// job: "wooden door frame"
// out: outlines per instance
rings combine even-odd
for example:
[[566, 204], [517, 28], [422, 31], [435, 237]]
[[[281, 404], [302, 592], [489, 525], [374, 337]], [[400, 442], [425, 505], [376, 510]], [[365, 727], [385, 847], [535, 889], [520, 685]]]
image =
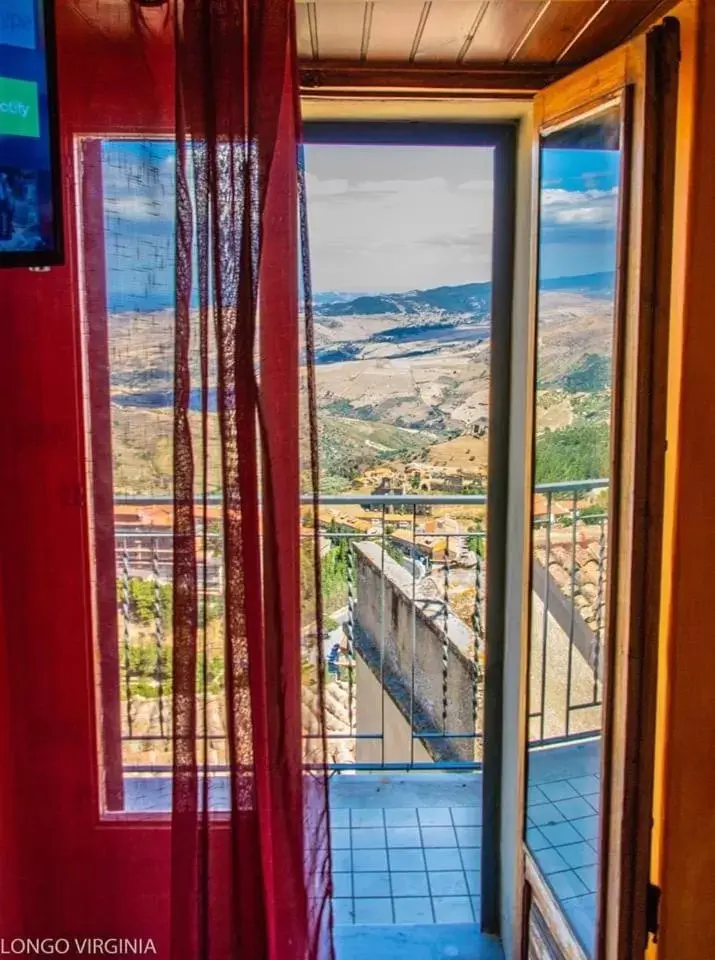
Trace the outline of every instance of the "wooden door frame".
[[[623, 269], [619, 275], [621, 306], [616, 359], [619, 416], [614, 423], [614, 448], [619, 467], [613, 504], [617, 563], [609, 590], [609, 678], [603, 708], [601, 846], [596, 955], [599, 959], [637, 957], [646, 947], [646, 896], [649, 868], [659, 616], [665, 445], [665, 425], [674, 179], [674, 123], [677, 95], [678, 22], [670, 18], [663, 29], [637, 38], [539, 93], [534, 102], [534, 183], [538, 185], [539, 131], [577, 118], [591, 107], [620, 94], [630, 101], [631, 128], [623, 147], [629, 154], [630, 173], [624, 184]], [[539, 872], [524, 842], [524, 878], [547, 920], [552, 911]], [[538, 245], [535, 237], [532, 264], [532, 337], [536, 328]], [[528, 690], [529, 617], [522, 640], [524, 692]], [[522, 943], [526, 942], [529, 924], [522, 911]], [[523, 746], [527, 748], [526, 724], [522, 726]], [[538, 232], [538, 208], [533, 221]]]

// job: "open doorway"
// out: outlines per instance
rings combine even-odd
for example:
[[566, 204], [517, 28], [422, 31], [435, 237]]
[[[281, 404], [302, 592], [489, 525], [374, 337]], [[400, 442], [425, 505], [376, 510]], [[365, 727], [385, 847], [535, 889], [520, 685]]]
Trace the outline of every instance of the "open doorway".
[[494, 192], [496, 131], [473, 127], [394, 124], [310, 124], [306, 130], [305, 158], [316, 347], [321, 483], [320, 524], [325, 534], [323, 555], [329, 758], [332, 766], [334, 904], [336, 925], [479, 924], [481, 920], [482, 776], [487, 577]]

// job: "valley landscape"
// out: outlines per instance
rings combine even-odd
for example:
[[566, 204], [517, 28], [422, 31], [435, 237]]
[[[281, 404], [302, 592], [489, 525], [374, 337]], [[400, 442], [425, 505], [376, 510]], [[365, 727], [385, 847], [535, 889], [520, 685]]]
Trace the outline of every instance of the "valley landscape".
[[[322, 493], [398, 489], [410, 464], [413, 476], [431, 478], [427, 489], [482, 489], [487, 474], [490, 338], [490, 283], [438, 287], [391, 295], [319, 294], [314, 301], [314, 327]], [[612, 326], [613, 275], [604, 273], [547, 280], [541, 284], [537, 400], [537, 479], [584, 479], [583, 471], [594, 477], [607, 451], [610, 401], [610, 342]], [[173, 315], [170, 310], [117, 312], [110, 317], [110, 354], [115, 491], [119, 494], [169, 494], [171, 463], [173, 349]], [[216, 414], [211, 410], [210, 486], [218, 489], [219, 469]], [[412, 489], [422, 486], [420, 479], [412, 481]], [[192, 400], [198, 412], [198, 390]]]
[[[486, 492], [489, 436], [490, 284], [472, 284], [384, 296], [322, 294], [314, 303], [321, 493], [473, 494]], [[608, 460], [613, 275], [598, 274], [549, 282], [541, 292], [537, 400], [537, 481], [562, 481], [606, 476]], [[172, 471], [173, 314], [169, 310], [117, 311], [109, 318], [114, 480], [115, 495], [170, 496]], [[363, 509], [359, 501], [321, 510], [321, 573], [327, 644], [339, 647], [341, 668], [326, 684], [325, 727], [338, 738], [330, 743], [330, 760], [346, 763], [355, 760], [354, 743], [345, 738], [355, 709], [355, 690], [343, 632], [348, 600], [348, 541], [331, 538], [331, 531], [347, 530], [358, 539], [385, 528], [389, 535], [388, 554], [405, 563], [403, 519], [392, 513], [386, 526], [378, 511]], [[134, 658], [122, 671], [122, 684], [136, 737], [124, 748], [130, 762], [170, 762], [167, 749], [142, 740], [156, 731], [164, 697], [171, 697], [171, 658], [160, 668], [156, 660], [155, 619], [150, 569], [138, 565], [126, 584], [118, 570], [118, 595], [126, 598], [130, 616], [118, 612]], [[432, 543], [437, 571], [419, 581], [426, 597], [440, 596], [445, 588], [439, 566], [439, 537], [450, 530], [464, 549], [449, 577], [449, 602], [454, 614], [472, 629], [476, 600], [473, 570], [485, 519], [482, 505], [436, 506], [419, 519], [421, 543]], [[313, 553], [309, 533], [301, 550], [301, 593], [304, 616], [304, 724], [311, 730], [320, 718], [316, 697]], [[209, 487], [219, 491], [220, 463], [215, 396], [209, 395]], [[223, 632], [215, 607], [209, 673], [213, 697], [220, 690], [223, 662], [220, 654]], [[551, 570], [558, 578], [568, 566], [569, 530], [564, 529], [561, 560]], [[599, 531], [581, 527], [580, 550], [592, 550]], [[215, 762], [221, 762], [221, 716], [213, 718]], [[172, 523], [145, 509], [138, 521], [130, 516], [129, 524]], [[199, 394], [194, 392], [192, 419], [200, 437]], [[163, 636], [172, 642], [168, 597]], [[578, 601], [587, 604], [588, 583]], [[604, 509], [596, 497], [589, 509]], [[200, 382], [197, 362], [191, 380]], [[562, 587], [568, 593], [571, 581], [567, 576]], [[160, 695], [155, 676], [163, 676]], [[302, 523], [310, 527], [306, 508]]]

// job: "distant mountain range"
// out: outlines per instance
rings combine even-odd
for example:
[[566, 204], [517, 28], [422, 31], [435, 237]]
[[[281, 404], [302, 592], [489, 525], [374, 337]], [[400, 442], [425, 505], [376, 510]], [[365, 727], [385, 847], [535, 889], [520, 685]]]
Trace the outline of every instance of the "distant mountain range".
[[[459, 317], [469, 320], [480, 320], [488, 316], [491, 302], [491, 282], [482, 282], [387, 294], [356, 294], [331, 291], [313, 294], [314, 311], [317, 318], [339, 318], [357, 315], [369, 316], [400, 315], [407, 317]], [[172, 309], [174, 305], [173, 289], [160, 287], [138, 291], [113, 291], [109, 298], [110, 313], [148, 312]], [[541, 282], [541, 290], [579, 293], [594, 297], [612, 297], [614, 289], [614, 272], [546, 279]], [[198, 308], [198, 299], [195, 290], [191, 307]]]
[[[331, 300], [326, 294], [314, 297], [315, 317], [340, 318], [357, 315], [367, 316], [400, 315], [411, 317], [459, 316], [473, 320], [481, 320], [489, 315], [491, 300], [491, 281], [451, 286], [443, 286], [422, 290], [415, 290], [403, 293], [362, 295], [347, 299], [344, 295]], [[612, 297], [614, 288], [614, 272], [605, 272], [585, 275], [544, 279], [540, 286], [543, 291], [561, 291], [599, 297]]]

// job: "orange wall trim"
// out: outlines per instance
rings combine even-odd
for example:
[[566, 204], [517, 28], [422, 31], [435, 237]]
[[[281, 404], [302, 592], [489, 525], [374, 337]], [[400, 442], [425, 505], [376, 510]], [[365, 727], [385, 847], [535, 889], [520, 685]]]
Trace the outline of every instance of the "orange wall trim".
[[663, 633], [661, 645], [656, 790], [654, 801], [654, 874], [663, 889], [658, 960], [708, 960], [715, 957], [715, 718], [715, 620], [712, 609], [713, 583], [712, 548], [715, 531], [715, 311], [713, 292], [713, 267], [715, 255], [715, 3], [707, 0], [678, 7], [682, 28], [683, 51], [678, 136], [677, 200], [673, 292], [663, 595]]

